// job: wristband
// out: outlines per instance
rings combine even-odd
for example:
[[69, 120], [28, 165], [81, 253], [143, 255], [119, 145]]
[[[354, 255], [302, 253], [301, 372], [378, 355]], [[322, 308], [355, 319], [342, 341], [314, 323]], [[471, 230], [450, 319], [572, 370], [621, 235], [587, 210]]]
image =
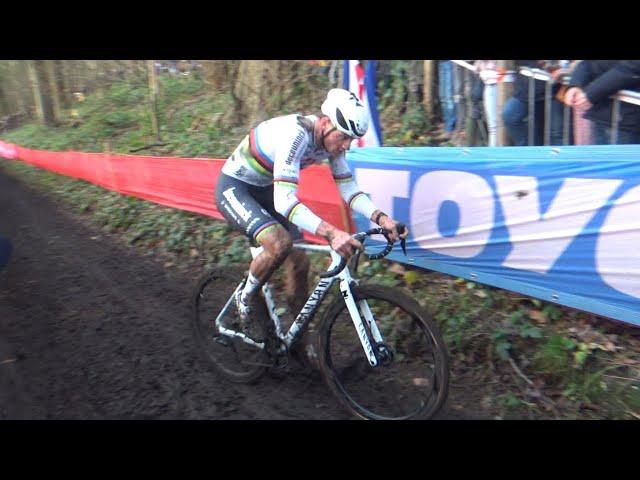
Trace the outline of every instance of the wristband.
[[374, 221], [374, 223], [375, 223], [379, 225], [379, 221], [382, 216], [389, 216], [384, 213], [385, 212], [380, 212], [376, 217]]

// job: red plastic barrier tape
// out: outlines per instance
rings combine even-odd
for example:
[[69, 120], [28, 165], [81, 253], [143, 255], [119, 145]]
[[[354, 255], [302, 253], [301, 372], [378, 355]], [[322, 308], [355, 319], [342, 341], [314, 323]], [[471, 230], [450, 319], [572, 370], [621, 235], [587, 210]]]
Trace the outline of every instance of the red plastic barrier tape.
[[15, 148], [12, 144], [8, 144], [4, 142], [0, 141], [0, 157], [3, 157], [8, 159], [12, 159], [16, 158], [16, 152]]
[[[107, 189], [178, 209], [199, 213], [219, 219], [224, 218], [215, 206], [214, 187], [225, 160], [217, 159], [161, 157], [75, 152], [54, 152], [29, 149], [0, 141], [0, 156], [10, 159], [17, 159], [56, 173], [85, 180]], [[341, 197], [328, 166], [310, 166], [302, 172], [299, 193], [300, 200], [326, 221], [349, 232], [354, 231], [351, 213]], [[316, 243], [327, 243], [324, 239], [305, 233], [305, 238]]]

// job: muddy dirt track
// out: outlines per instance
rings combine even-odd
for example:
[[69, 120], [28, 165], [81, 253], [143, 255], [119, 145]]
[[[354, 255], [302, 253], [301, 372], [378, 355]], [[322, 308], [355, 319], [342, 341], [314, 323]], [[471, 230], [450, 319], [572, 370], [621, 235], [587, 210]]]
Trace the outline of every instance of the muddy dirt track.
[[[0, 233], [9, 237], [14, 245], [11, 261], [0, 282], [0, 419], [350, 419], [317, 375], [310, 375], [294, 362], [284, 371], [269, 373], [254, 386], [237, 385], [220, 378], [208, 368], [195, 351], [190, 329], [190, 294], [196, 279], [167, 271], [158, 263], [123, 247], [99, 231], [88, 226], [9, 174], [0, 165]], [[453, 397], [438, 415], [440, 419], [480, 418], [451, 408]]]

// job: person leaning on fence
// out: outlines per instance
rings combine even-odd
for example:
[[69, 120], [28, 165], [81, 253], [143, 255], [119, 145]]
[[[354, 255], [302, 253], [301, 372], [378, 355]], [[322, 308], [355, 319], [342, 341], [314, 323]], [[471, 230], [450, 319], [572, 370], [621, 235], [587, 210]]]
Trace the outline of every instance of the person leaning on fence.
[[[584, 117], [595, 122], [595, 143], [602, 145], [611, 143], [613, 101], [610, 97], [619, 91], [627, 89], [640, 90], [640, 60], [583, 60], [575, 69], [571, 77], [570, 87], [565, 97], [565, 103], [570, 106], [586, 109]], [[622, 144], [640, 144], [640, 106], [620, 102], [617, 143]]]
[[[581, 106], [574, 105], [571, 114], [573, 137], [573, 145], [590, 145], [595, 143], [595, 136], [594, 123], [582, 116], [587, 112], [583, 103]], [[577, 65], [582, 61], [574, 60], [565, 68], [561, 68], [551, 72], [555, 81], [562, 81], [563, 77], [570, 78]], [[569, 89], [569, 83], [563, 83], [556, 95], [557, 99], [565, 104], [566, 95]]]
[[466, 92], [468, 90], [466, 69], [457, 65], [452, 61], [453, 77], [453, 84], [454, 102], [456, 110], [456, 127], [451, 139], [455, 145], [460, 146], [465, 143], [466, 132], [467, 110], [469, 107]]
[[[508, 134], [515, 146], [524, 146], [529, 144], [529, 133], [528, 118], [530, 118], [529, 105], [529, 86], [530, 78], [522, 74], [518, 74], [515, 79], [513, 96], [506, 102], [503, 111], [503, 118]], [[534, 79], [534, 113], [535, 119], [533, 145], [544, 145], [545, 107], [546, 81]], [[551, 90], [550, 111], [549, 140], [552, 145], [563, 145], [563, 133], [564, 115], [562, 103], [555, 97], [561, 85], [554, 82]], [[525, 67], [545, 70], [549, 72], [557, 69], [560, 61], [554, 60], [526, 60], [518, 62], [517, 68]], [[570, 123], [567, 128], [572, 128]]]
[[438, 86], [439, 98], [442, 112], [444, 127], [444, 132], [443, 139], [449, 139], [453, 133], [456, 126], [456, 106], [454, 98], [454, 80], [453, 71], [454, 65], [452, 61], [448, 60], [442, 60], [438, 62]]
[[[553, 80], [551, 93], [550, 114], [550, 145], [564, 145], [564, 134], [564, 96], [568, 88], [561, 83], [562, 77], [569, 73], [570, 60], [546, 60], [541, 62], [543, 69], [550, 73]], [[568, 144], [573, 144], [573, 120], [569, 114], [567, 127], [568, 133]]]
[[484, 109], [488, 132], [488, 146], [493, 147], [497, 146], [497, 128], [498, 124], [497, 111], [497, 91], [498, 73], [496, 60], [478, 60], [475, 64], [476, 70], [484, 85], [483, 96]]
[[467, 106], [467, 112], [468, 116], [466, 124], [466, 145], [471, 147], [476, 146], [481, 146], [486, 145], [484, 140], [486, 137], [484, 133], [486, 131], [483, 118], [483, 100], [484, 84], [478, 75], [472, 75], [471, 80], [469, 99]]
[[[524, 146], [528, 145], [528, 127], [529, 107], [529, 78], [521, 74], [517, 74], [514, 81], [513, 95], [505, 102], [502, 113], [504, 124], [511, 142], [516, 146]], [[535, 80], [534, 87], [534, 99], [535, 105], [534, 110], [535, 116], [534, 139], [534, 145], [541, 145], [543, 142], [543, 133], [545, 81]], [[520, 67], [539, 68], [539, 61], [535, 60], [523, 60], [516, 63], [517, 71]]]

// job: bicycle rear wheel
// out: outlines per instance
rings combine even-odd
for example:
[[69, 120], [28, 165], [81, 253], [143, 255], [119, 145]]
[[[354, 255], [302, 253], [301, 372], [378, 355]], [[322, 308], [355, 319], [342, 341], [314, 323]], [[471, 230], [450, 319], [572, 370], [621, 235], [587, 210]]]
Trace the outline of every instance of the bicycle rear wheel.
[[361, 285], [351, 287], [356, 301], [366, 300], [387, 347], [391, 352], [388, 364], [371, 367], [367, 359], [344, 300], [340, 296], [329, 306], [320, 326], [319, 339], [319, 356], [321, 371], [330, 389], [354, 415], [367, 419], [429, 419], [436, 413], [445, 401], [448, 392], [449, 368], [446, 347], [439, 331], [429, 313], [410, 297], [398, 289], [377, 285]]
[[[224, 310], [222, 321], [224, 328], [242, 332], [234, 301], [228, 302], [243, 278], [242, 273], [232, 270], [215, 269], [200, 279], [194, 292], [192, 303], [193, 312], [192, 329], [195, 341], [203, 357], [214, 369], [233, 382], [248, 383], [257, 380], [267, 368], [268, 360], [264, 350], [244, 342], [242, 338], [221, 335], [216, 325], [216, 318]], [[247, 333], [257, 343], [265, 343], [267, 320], [268, 316], [263, 298], [257, 293], [253, 303], [254, 307], [250, 329]]]

